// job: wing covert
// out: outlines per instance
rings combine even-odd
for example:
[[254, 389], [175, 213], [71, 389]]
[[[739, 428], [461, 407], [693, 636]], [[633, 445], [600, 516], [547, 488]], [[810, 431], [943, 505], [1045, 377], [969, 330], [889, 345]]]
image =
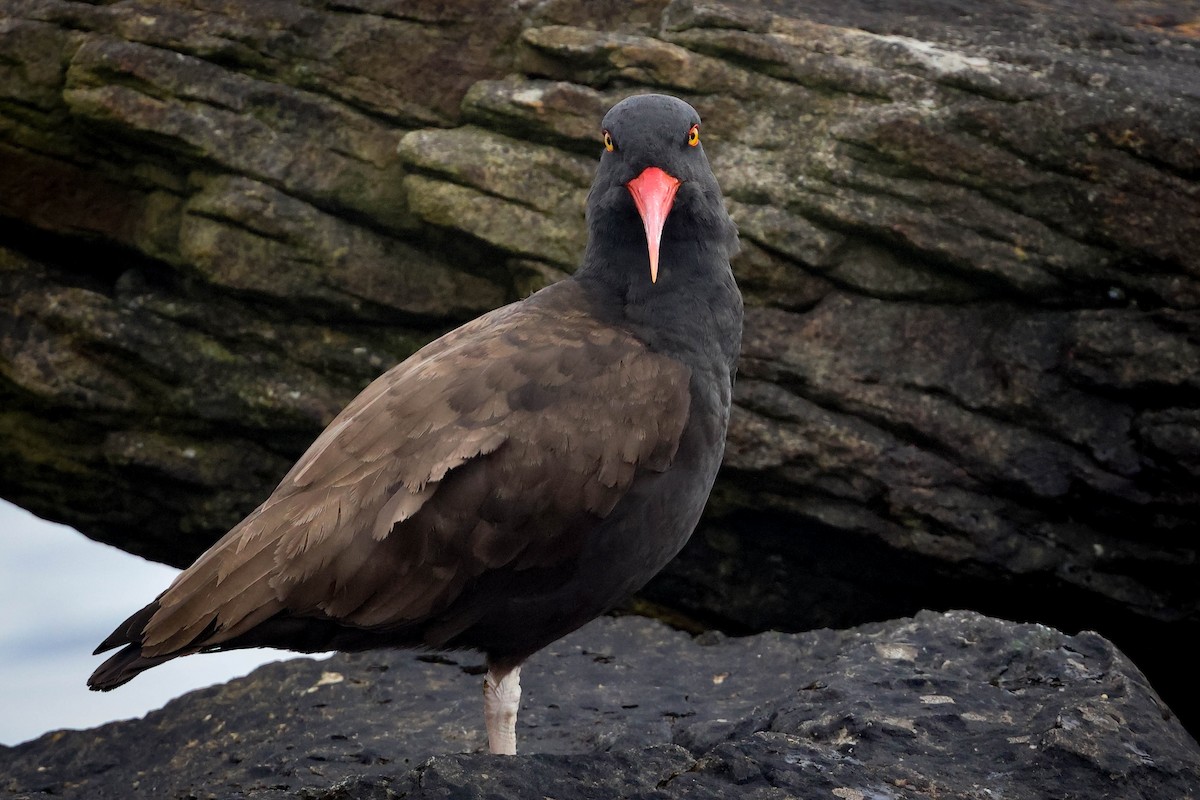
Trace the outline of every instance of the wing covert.
[[447, 608], [472, 580], [492, 569], [520, 570], [553, 564], [577, 552], [589, 530], [613, 510], [641, 470], [665, 471], [674, 456], [688, 418], [690, 373], [683, 364], [650, 351], [634, 336], [590, 318], [575, 305], [527, 302], [500, 309], [444, 336], [376, 380], [341, 412], [285, 477], [272, 496], [180, 576], [159, 599], [160, 609], [145, 628], [146, 655], [219, 645], [278, 613], [331, 618], [359, 628], [414, 624]]

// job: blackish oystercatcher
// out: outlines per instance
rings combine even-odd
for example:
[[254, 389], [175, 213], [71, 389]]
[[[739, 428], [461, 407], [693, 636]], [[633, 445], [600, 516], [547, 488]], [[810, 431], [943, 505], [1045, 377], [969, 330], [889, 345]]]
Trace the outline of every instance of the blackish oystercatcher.
[[91, 689], [112, 690], [149, 668], [185, 654], [261, 646], [309, 652], [397, 647], [477, 650], [486, 655], [485, 714], [491, 752], [514, 753], [520, 665], [533, 653], [613, 607], [647, 582], [682, 548], [697, 523], [721, 462], [742, 327], [742, 301], [728, 262], [738, 240], [700, 141], [700, 118], [690, 104], [666, 95], [638, 95], [616, 104], [602, 120], [603, 153], [587, 204], [589, 239], [582, 264], [573, 276], [447, 333], [374, 381], [332, 421], [266, 501], [180, 574], [162, 594], [119, 626], [95, 651], [122, 647], [90, 676]]

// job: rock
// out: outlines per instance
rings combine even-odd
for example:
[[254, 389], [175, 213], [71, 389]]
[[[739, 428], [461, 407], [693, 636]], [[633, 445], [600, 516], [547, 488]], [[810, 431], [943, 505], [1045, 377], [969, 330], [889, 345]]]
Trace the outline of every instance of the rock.
[[573, 270], [587, 241], [583, 208], [594, 168], [594, 159], [566, 156], [554, 148], [534, 145], [469, 127], [445, 131], [416, 131], [403, 137], [397, 153], [414, 173], [404, 180], [411, 210], [433, 227], [457, 228], [491, 246], [513, 255], [539, 259], [562, 269]]
[[1142, 674], [1104, 638], [1090, 632], [1070, 637], [1043, 626], [1004, 622], [968, 612], [930, 614], [848, 630], [727, 638], [709, 633], [697, 639], [641, 617], [602, 618], [532, 658], [523, 672], [525, 694], [519, 726], [521, 756], [501, 759], [484, 754], [477, 671], [468, 659], [384, 652], [266, 665], [243, 679], [185, 695], [141, 720], [117, 722], [89, 731], [60, 731], [0, 752], [5, 791], [94, 798], [146, 796], [360, 798], [389, 797], [804, 797], [1000, 796], [1013, 799], [1055, 797], [1186, 797], [1200, 787], [1200, 749], [1160, 702]]
[[1200, 730], [1200, 704], [1169, 642], [1200, 635], [1200, 596], [1195, 579], [1200, 512], [1200, 189], [1200, 59], [1191, 11], [1153, 0], [962, 5], [933, 0], [764, 2], [549, 3], [505, 5], [375, 2], [197, 5], [0, 0], [0, 494], [34, 511], [139, 554], [183, 565], [257, 504], [329, 418], [376, 374], [457, 323], [542, 286], [573, 268], [583, 241], [582, 201], [597, 151], [595, 120], [618, 97], [648, 88], [682, 94], [705, 116], [704, 141], [743, 234], [736, 270], [751, 306], [726, 466], [700, 535], [640, 600], [691, 625], [733, 631], [845, 626], [931, 608], [967, 607], [1071, 630], [1096, 629], [1129, 653], [1193, 730]]

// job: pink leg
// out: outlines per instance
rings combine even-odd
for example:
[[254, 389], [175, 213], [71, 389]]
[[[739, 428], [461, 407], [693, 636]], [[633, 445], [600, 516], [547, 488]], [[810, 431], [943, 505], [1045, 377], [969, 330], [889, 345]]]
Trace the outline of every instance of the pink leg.
[[519, 680], [520, 666], [505, 670], [491, 665], [484, 682], [484, 709], [490, 752], [494, 754], [516, 755], [516, 738], [515, 727], [521, 692]]

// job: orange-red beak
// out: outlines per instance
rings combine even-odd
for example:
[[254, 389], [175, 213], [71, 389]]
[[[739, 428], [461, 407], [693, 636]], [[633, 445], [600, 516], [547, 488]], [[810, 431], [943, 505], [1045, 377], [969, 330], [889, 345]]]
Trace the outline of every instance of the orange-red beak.
[[652, 284], [657, 280], [660, 243], [665, 222], [673, 206], [674, 198], [680, 184], [679, 180], [657, 167], [648, 167], [636, 178], [627, 183], [627, 187], [631, 194], [644, 225], [648, 248]]

